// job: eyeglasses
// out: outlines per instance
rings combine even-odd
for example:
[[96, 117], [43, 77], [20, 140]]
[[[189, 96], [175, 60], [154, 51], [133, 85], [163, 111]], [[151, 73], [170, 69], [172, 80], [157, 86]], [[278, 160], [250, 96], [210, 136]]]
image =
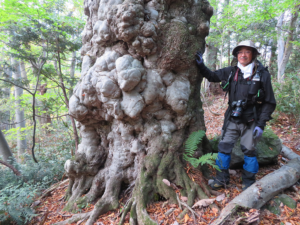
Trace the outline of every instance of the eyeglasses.
[[239, 51], [238, 50], [237, 55], [239, 55], [243, 54], [248, 55], [252, 53], [252, 51]]

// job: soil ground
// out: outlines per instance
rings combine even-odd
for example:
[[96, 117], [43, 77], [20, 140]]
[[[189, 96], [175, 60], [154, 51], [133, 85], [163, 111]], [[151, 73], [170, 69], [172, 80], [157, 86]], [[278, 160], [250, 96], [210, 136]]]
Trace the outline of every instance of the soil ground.
[[[182, 220], [176, 218], [182, 211], [177, 205], [169, 203], [158, 196], [156, 201], [148, 205], [147, 210], [150, 215], [157, 223], [162, 225], [173, 224], [182, 224], [186, 225], [195, 224], [209, 224], [218, 217], [219, 211], [211, 207], [195, 208], [194, 210], [201, 217], [194, 220], [191, 213], [186, 214]], [[284, 193], [290, 196], [297, 202], [297, 209], [291, 209], [286, 206], [281, 206], [281, 215], [277, 215], [273, 214], [267, 210], [258, 210], [252, 209], [239, 212], [236, 216], [236, 222], [233, 224], [240, 224], [238, 221], [242, 222], [242, 218], [249, 218], [259, 214], [259, 220], [250, 224], [268, 225], [266, 224], [300, 225], [300, 183], [296, 183], [293, 187], [284, 191]], [[66, 183], [48, 194], [48, 196], [41, 199], [36, 211], [38, 215], [32, 220], [30, 224], [40, 224], [49, 225], [59, 221], [65, 220], [71, 217], [73, 213], [63, 212], [62, 210], [65, 204], [64, 197], [67, 187]], [[300, 155], [300, 128], [295, 128], [295, 121], [292, 117], [282, 113], [276, 113], [276, 120], [269, 124], [273, 130], [281, 139], [284, 144]], [[207, 98], [207, 102], [212, 112], [220, 113], [220, 115], [211, 114], [204, 103], [203, 107], [205, 112], [206, 132], [207, 136], [211, 139], [216, 135], [220, 135], [223, 122], [223, 116], [227, 106], [227, 100], [224, 101], [224, 97], [222, 95], [218, 96], [212, 96]], [[231, 183], [226, 189], [222, 189], [218, 192], [225, 193], [225, 198], [219, 202], [214, 200], [214, 203], [221, 209], [235, 197], [241, 193], [241, 170], [237, 169], [235, 176], [231, 176]], [[129, 198], [129, 194], [126, 194], [124, 190], [120, 196], [120, 208], [116, 210], [108, 212], [100, 217], [95, 224], [102, 225], [118, 224], [121, 214], [123, 208]], [[257, 180], [279, 168], [287, 162], [280, 154], [278, 157], [278, 164], [264, 167], [261, 167], [257, 176]], [[91, 211], [95, 205], [89, 204], [83, 209], [78, 209], [78, 213]], [[124, 224], [129, 225], [129, 212]], [[85, 221], [80, 221], [72, 224], [85, 224]], [[242, 223], [246, 225], [251, 223]]]

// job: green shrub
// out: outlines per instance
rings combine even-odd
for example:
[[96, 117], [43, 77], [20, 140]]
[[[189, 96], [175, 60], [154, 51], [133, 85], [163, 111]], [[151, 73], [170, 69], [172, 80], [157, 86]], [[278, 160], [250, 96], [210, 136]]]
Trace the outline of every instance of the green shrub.
[[[38, 196], [44, 189], [48, 188], [51, 184], [56, 183], [61, 180], [64, 172], [64, 164], [67, 159], [71, 158], [70, 150], [74, 145], [74, 141], [72, 140], [70, 135], [66, 135], [67, 128], [62, 125], [53, 124], [53, 130], [50, 135], [43, 136], [43, 142], [37, 145], [35, 154], [39, 162], [38, 164], [34, 162], [31, 155], [25, 153], [22, 157], [23, 164], [19, 164], [15, 162], [12, 164], [22, 173], [21, 177], [16, 176], [9, 168], [0, 166], [0, 224], [5, 221], [11, 220], [18, 224], [24, 224], [32, 219], [34, 212], [30, 206], [34, 200], [34, 196]], [[39, 146], [41, 144], [44, 146]]]
[[277, 102], [276, 111], [281, 112], [283, 112], [289, 115], [294, 116], [298, 123], [299, 123], [300, 115], [300, 78], [296, 75], [287, 74], [283, 82], [282, 83], [274, 82], [273, 84], [276, 101]]
[[20, 185], [8, 185], [0, 191], [0, 222], [6, 221], [10, 220], [15, 222], [20, 225], [29, 222], [34, 215], [35, 217], [34, 210], [30, 207], [36, 194], [39, 188], [33, 185], [32, 185], [26, 184]]

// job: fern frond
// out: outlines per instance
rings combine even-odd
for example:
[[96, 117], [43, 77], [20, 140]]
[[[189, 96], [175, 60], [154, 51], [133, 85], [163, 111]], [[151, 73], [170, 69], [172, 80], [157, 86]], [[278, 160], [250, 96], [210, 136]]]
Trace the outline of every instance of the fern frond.
[[194, 158], [193, 156], [197, 148], [199, 143], [202, 142], [203, 137], [205, 136], [205, 132], [202, 130], [201, 130], [191, 133], [185, 143], [185, 152], [183, 155], [183, 159], [188, 162], [195, 168], [199, 166], [199, 163], [201, 166], [205, 164], [211, 165], [214, 168], [218, 170], [220, 170], [218, 166], [215, 163], [216, 157], [217, 159], [217, 154], [215, 153], [209, 153], [204, 155], [198, 159]]
[[203, 130], [199, 130], [199, 131], [192, 132], [188, 138], [185, 143], [185, 154], [190, 157], [192, 157], [194, 153], [197, 148], [198, 145], [202, 140], [205, 135], [205, 132]]

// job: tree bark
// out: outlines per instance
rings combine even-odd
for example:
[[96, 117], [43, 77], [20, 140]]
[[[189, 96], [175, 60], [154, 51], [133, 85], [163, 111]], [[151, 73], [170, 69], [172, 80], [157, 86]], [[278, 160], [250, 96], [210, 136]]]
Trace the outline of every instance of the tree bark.
[[[282, 51], [281, 49], [281, 53], [278, 63], [279, 63], [278, 70], [278, 81], [281, 81], [283, 75], [290, 56], [292, 50], [294, 37], [294, 33], [296, 26], [296, 22], [298, 17], [298, 13], [300, 6], [297, 6], [295, 12], [291, 12], [291, 18], [288, 29], [288, 36], [286, 42], [285, 41], [284, 52], [282, 56]], [[282, 35], [280, 35], [280, 43], [282, 43]], [[279, 27], [280, 25], [279, 21], [278, 21]], [[281, 25], [280, 29], [282, 27]]]
[[281, 77], [279, 71], [281, 63], [283, 58], [284, 50], [284, 35], [282, 31], [283, 21], [285, 13], [286, 12], [282, 13], [278, 20], [277, 26], [277, 48], [278, 52], [277, 57], [277, 64], [278, 69], [277, 76], [278, 81], [282, 80], [281, 79]]
[[[86, 224], [94, 224], [98, 216], [119, 206], [119, 195], [123, 183], [133, 187], [130, 208], [133, 222], [140, 224], [157, 224], [147, 215], [146, 207], [153, 199], [153, 194], [158, 193], [173, 203], [177, 203], [176, 193], [161, 181], [166, 179], [183, 187], [182, 194], [188, 197], [188, 206], [192, 205], [196, 197], [203, 198], [207, 197], [202, 188], [190, 179], [184, 169], [185, 163], [182, 158], [184, 141], [192, 131], [205, 130], [200, 91], [201, 77], [197, 68], [194, 57], [197, 50], [204, 51], [205, 39], [209, 30], [209, 19], [214, 11], [207, 1], [177, 1], [169, 0], [159, 4], [159, 1], [126, 0], [113, 2], [101, 1], [85, 1], [85, 12], [88, 17], [87, 23], [83, 32], [82, 63], [81, 79], [74, 89], [74, 93], [69, 102], [69, 114], [77, 119], [82, 139], [74, 159], [66, 162], [65, 166], [70, 182], [67, 194], [68, 201], [64, 210], [75, 210], [78, 203], [97, 202]], [[203, 146], [199, 146], [199, 152], [205, 153]]]
[[9, 163], [10, 161], [9, 159], [13, 157], [12, 153], [8, 144], [0, 128], [0, 154], [3, 158], [4, 162]]
[[[218, 48], [212, 45], [207, 45], [206, 50], [207, 59], [206, 62], [207, 67], [211, 69], [213, 71], [217, 70], [216, 69], [217, 58]], [[222, 92], [221, 88], [219, 84], [219, 83], [210, 82], [209, 87], [210, 92], [216, 94], [221, 94]]]
[[271, 49], [270, 56], [270, 60], [268, 65], [270, 73], [272, 76], [276, 77], [276, 73], [275, 72], [276, 70], [274, 69], [275, 65], [271, 65], [276, 61], [276, 45], [274, 45], [274, 41], [272, 39], [270, 42]]
[[[17, 135], [18, 160], [19, 159], [20, 160], [21, 155], [24, 154], [27, 147], [26, 135], [24, 131], [21, 130], [26, 127], [25, 123], [24, 110], [23, 111], [21, 105], [21, 101], [20, 99], [23, 94], [23, 89], [19, 87], [15, 86], [15, 110], [16, 118], [15, 123], [16, 121], [16, 127], [18, 128]], [[21, 80], [21, 73], [20, 62], [12, 58], [13, 74], [13, 78], [16, 80]]]
[[[11, 124], [10, 117], [10, 110], [5, 111], [1, 112], [2, 116], [1, 117], [1, 130], [6, 130], [10, 129], [10, 125], [8, 124]], [[12, 72], [11, 68], [3, 65], [3, 75], [5, 79], [11, 79], [12, 76]], [[9, 87], [7, 88], [3, 88], [3, 97], [6, 99], [10, 99], [11, 88]]]
[[15, 175], [20, 176], [21, 176], [20, 170], [19, 172], [15, 167], [8, 163], [4, 161], [0, 160], [0, 163], [6, 166], [12, 170]]
[[72, 51], [72, 56], [70, 70], [70, 75], [71, 81], [70, 83], [69, 98], [73, 95], [73, 88], [75, 84], [74, 80], [75, 76], [75, 72], [76, 60], [76, 51], [74, 51], [73, 53]]

